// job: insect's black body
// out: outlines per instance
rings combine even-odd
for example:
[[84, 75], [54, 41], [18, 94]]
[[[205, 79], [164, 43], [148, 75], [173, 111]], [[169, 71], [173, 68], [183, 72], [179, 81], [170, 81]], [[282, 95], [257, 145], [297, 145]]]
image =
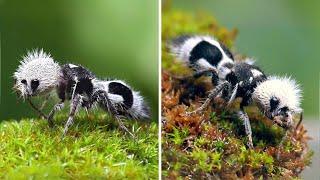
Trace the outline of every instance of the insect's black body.
[[[241, 62], [239, 62], [234, 64], [234, 68], [231, 71], [231, 72], [226, 75], [226, 81], [230, 83], [233, 90], [237, 87], [235, 98], [241, 97], [242, 99], [240, 106], [242, 109], [244, 106], [248, 106], [251, 103], [252, 99], [252, 94], [259, 83], [266, 80], [267, 76], [256, 66]], [[260, 72], [259, 74], [255, 74], [251, 71], [255, 70], [255, 72]]]
[[[131, 118], [149, 118], [149, 109], [144, 105], [146, 104], [141, 104], [142, 98], [136, 93], [136, 97], [132, 89], [123, 82], [114, 80], [100, 80], [96, 78], [94, 74], [85, 68], [81, 66], [70, 64], [66, 64], [61, 67], [61, 76], [58, 87], [58, 94], [61, 101], [58, 105], [57, 111], [61, 105], [66, 99], [71, 100], [70, 123], [71, 124], [74, 115], [80, 106], [89, 109], [96, 105], [100, 106], [103, 109], [109, 113], [116, 118], [124, 117]], [[53, 110], [49, 118], [52, 118], [55, 110]], [[67, 131], [68, 122], [67, 124], [65, 132]]]
[[72, 95], [77, 94], [86, 95], [87, 97], [91, 97], [93, 92], [93, 85], [92, 80], [95, 79], [95, 75], [93, 73], [81, 66], [77, 66], [70, 64], [66, 64], [61, 67], [62, 76], [60, 82], [59, 81], [58, 92], [59, 97], [63, 102], [66, 98], [71, 101]]
[[[94, 74], [88, 70], [81, 66], [77, 66], [72, 64], [67, 64], [62, 66], [61, 70], [62, 74], [61, 79], [58, 86], [58, 95], [63, 103], [66, 99], [71, 100], [76, 96], [81, 95], [81, 106], [87, 108], [91, 108], [96, 102], [105, 109], [109, 109], [111, 108], [115, 110], [113, 115], [124, 115], [126, 110], [132, 108], [134, 101], [134, 95], [132, 89], [131, 89], [121, 81], [106, 80], [106, 81], [97, 80]], [[112, 103], [112, 99], [109, 99], [108, 95], [112, 95], [110, 94], [122, 96], [123, 101], [120, 105], [120, 103]], [[106, 83], [104, 82], [108, 82], [107, 84], [108, 90], [106, 91], [105, 87]], [[104, 103], [104, 101], [111, 102], [109, 103]], [[113, 105], [115, 107], [109, 107]]]

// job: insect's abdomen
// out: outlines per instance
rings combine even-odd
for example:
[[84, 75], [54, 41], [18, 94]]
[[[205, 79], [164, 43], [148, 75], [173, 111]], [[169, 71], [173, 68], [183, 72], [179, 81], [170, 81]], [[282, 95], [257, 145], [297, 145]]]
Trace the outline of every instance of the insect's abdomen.
[[[95, 85], [94, 89], [96, 89], [93, 91], [100, 91], [102, 90], [106, 92], [108, 97], [107, 97], [112, 105], [116, 110], [118, 115], [122, 115], [128, 118], [139, 119], [149, 119], [150, 117], [150, 112], [149, 108], [144, 101], [143, 97], [141, 96], [139, 92], [133, 90], [132, 88], [122, 81], [118, 80], [111, 80], [101, 81], [97, 80], [94, 84]], [[107, 107], [103, 107], [104, 109], [108, 109]]]
[[215, 46], [206, 41], [201, 41], [194, 47], [190, 53], [190, 55], [189, 62], [190, 60], [191, 64], [195, 64], [201, 59], [205, 59], [211, 66], [215, 66], [216, 68], [217, 64], [221, 61], [223, 55], [222, 54], [220, 50]]
[[173, 40], [171, 44], [171, 49], [172, 53], [176, 54], [177, 58], [181, 60], [192, 68], [203, 70], [217, 68], [219, 64], [229, 63], [233, 63], [233, 57], [230, 51], [223, 45], [217, 41], [213, 38], [208, 36], [180, 36]]
[[131, 89], [123, 84], [118, 82], [110, 82], [108, 86], [108, 93], [111, 94], [118, 95], [122, 96], [123, 100], [123, 104], [126, 109], [131, 108], [133, 104], [133, 93]]

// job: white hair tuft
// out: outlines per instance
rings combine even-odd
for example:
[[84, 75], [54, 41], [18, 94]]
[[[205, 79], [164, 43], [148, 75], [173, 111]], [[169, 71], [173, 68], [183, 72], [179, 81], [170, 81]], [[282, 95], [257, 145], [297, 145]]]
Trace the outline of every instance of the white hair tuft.
[[256, 102], [258, 106], [264, 110], [266, 112], [270, 110], [270, 100], [273, 96], [274, 97], [278, 98], [280, 102], [279, 106], [283, 107], [285, 106], [289, 108], [289, 110], [294, 111], [292, 112], [298, 113], [302, 111], [300, 104], [302, 96], [301, 94], [302, 92], [299, 85], [291, 77], [287, 77], [271, 76], [265, 81], [260, 83], [255, 89], [253, 94], [253, 98], [254, 102]]
[[255, 59], [251, 57], [248, 57], [244, 59], [244, 62], [250, 65], [254, 65], [256, 61]]
[[[39, 50], [34, 50], [30, 51], [24, 56], [20, 62], [20, 64], [15, 72], [13, 76], [16, 81], [14, 88], [20, 92], [23, 97], [28, 93], [28, 87], [30, 90], [30, 84], [32, 80], [39, 80], [39, 86], [37, 92], [38, 93], [46, 92], [50, 90], [58, 85], [58, 81], [60, 77], [60, 67], [58, 63], [56, 63], [49, 53], [44, 52], [42, 48]], [[23, 80], [26, 80], [27, 86], [20, 82]]]
[[45, 59], [52, 59], [51, 54], [49, 53], [44, 52], [43, 49], [37, 50], [39, 49], [33, 49], [35, 50], [28, 51], [26, 55], [24, 56], [23, 57], [23, 61], [21, 62], [26, 63], [27, 63], [34, 60]]

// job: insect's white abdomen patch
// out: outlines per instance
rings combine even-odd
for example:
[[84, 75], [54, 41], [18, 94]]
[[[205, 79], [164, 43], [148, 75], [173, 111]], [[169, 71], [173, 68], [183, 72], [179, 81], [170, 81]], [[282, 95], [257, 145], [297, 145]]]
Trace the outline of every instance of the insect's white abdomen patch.
[[214, 68], [209, 62], [204, 59], [199, 59], [197, 62], [199, 68], [197, 69], [202, 70], [210, 69]]
[[122, 96], [115, 94], [113, 94], [109, 93], [108, 96], [110, 99], [114, 104], [123, 103], [124, 100]]
[[[130, 116], [131, 117], [135, 119], [146, 119], [150, 118], [149, 109], [146, 105], [143, 98], [140, 94], [139, 92], [135, 91], [128, 85], [124, 82], [120, 80], [116, 80], [98, 81], [96, 79], [94, 83], [97, 89], [102, 88], [108, 93], [108, 96], [112, 103], [116, 106], [118, 105], [116, 104], [120, 104], [124, 105], [127, 101], [132, 98], [132, 102], [130, 104], [132, 105], [126, 109], [125, 110]], [[128, 96], [128, 92], [127, 95], [123, 94], [125, 92], [111, 92], [110, 85], [115, 83], [120, 84], [131, 90], [132, 96], [131, 98]], [[122, 88], [122, 90], [126, 89], [127, 88]]]

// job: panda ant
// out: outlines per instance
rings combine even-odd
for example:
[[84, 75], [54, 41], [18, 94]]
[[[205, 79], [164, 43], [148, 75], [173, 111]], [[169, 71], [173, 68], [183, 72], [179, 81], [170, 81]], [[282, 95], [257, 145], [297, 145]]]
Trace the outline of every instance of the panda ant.
[[[64, 137], [68, 131], [69, 127], [73, 124], [75, 115], [80, 108], [91, 109], [94, 107], [98, 106], [108, 113], [113, 117], [118, 120], [120, 127], [132, 135], [120, 120], [125, 118], [138, 119], [150, 119], [150, 110], [140, 93], [134, 90], [128, 85], [124, 81], [108, 79], [109, 80], [100, 80], [90, 71], [80, 65], [66, 64], [61, 66], [52, 58], [50, 54], [45, 52], [41, 49], [28, 52], [22, 59], [19, 66], [13, 76], [15, 80], [14, 89], [22, 98], [28, 101], [32, 108], [36, 110], [39, 115], [47, 119], [50, 127], [54, 126], [53, 119], [54, 115], [64, 107], [66, 101], [71, 101], [68, 119], [64, 127], [63, 136]], [[31, 98], [37, 96], [46, 96], [55, 90], [60, 100], [52, 109], [48, 115], [45, 115], [42, 111], [43, 107], [38, 108], [32, 103]]]
[[[257, 106], [262, 113], [274, 123], [287, 130], [293, 127], [293, 116], [298, 113], [303, 113], [300, 107], [301, 97], [301, 90], [296, 81], [289, 77], [267, 76], [258, 66], [254, 65], [252, 59], [248, 58], [244, 61], [235, 61], [233, 55], [229, 49], [214, 38], [209, 36], [191, 36], [187, 35], [174, 38], [169, 46], [171, 52], [175, 55], [177, 59], [181, 61], [192, 69], [195, 73], [190, 77], [196, 79], [202, 76], [207, 76], [211, 77], [211, 82], [215, 87], [209, 91], [206, 99], [202, 105], [197, 109], [187, 114], [204, 112], [215, 97], [220, 97], [230, 104], [237, 98], [241, 98], [240, 104], [240, 108], [237, 114], [238, 118], [244, 123], [245, 131], [248, 138], [248, 147], [253, 148], [251, 127], [248, 115], [245, 111], [245, 107], [253, 104]], [[187, 79], [191, 76], [179, 79]]]

